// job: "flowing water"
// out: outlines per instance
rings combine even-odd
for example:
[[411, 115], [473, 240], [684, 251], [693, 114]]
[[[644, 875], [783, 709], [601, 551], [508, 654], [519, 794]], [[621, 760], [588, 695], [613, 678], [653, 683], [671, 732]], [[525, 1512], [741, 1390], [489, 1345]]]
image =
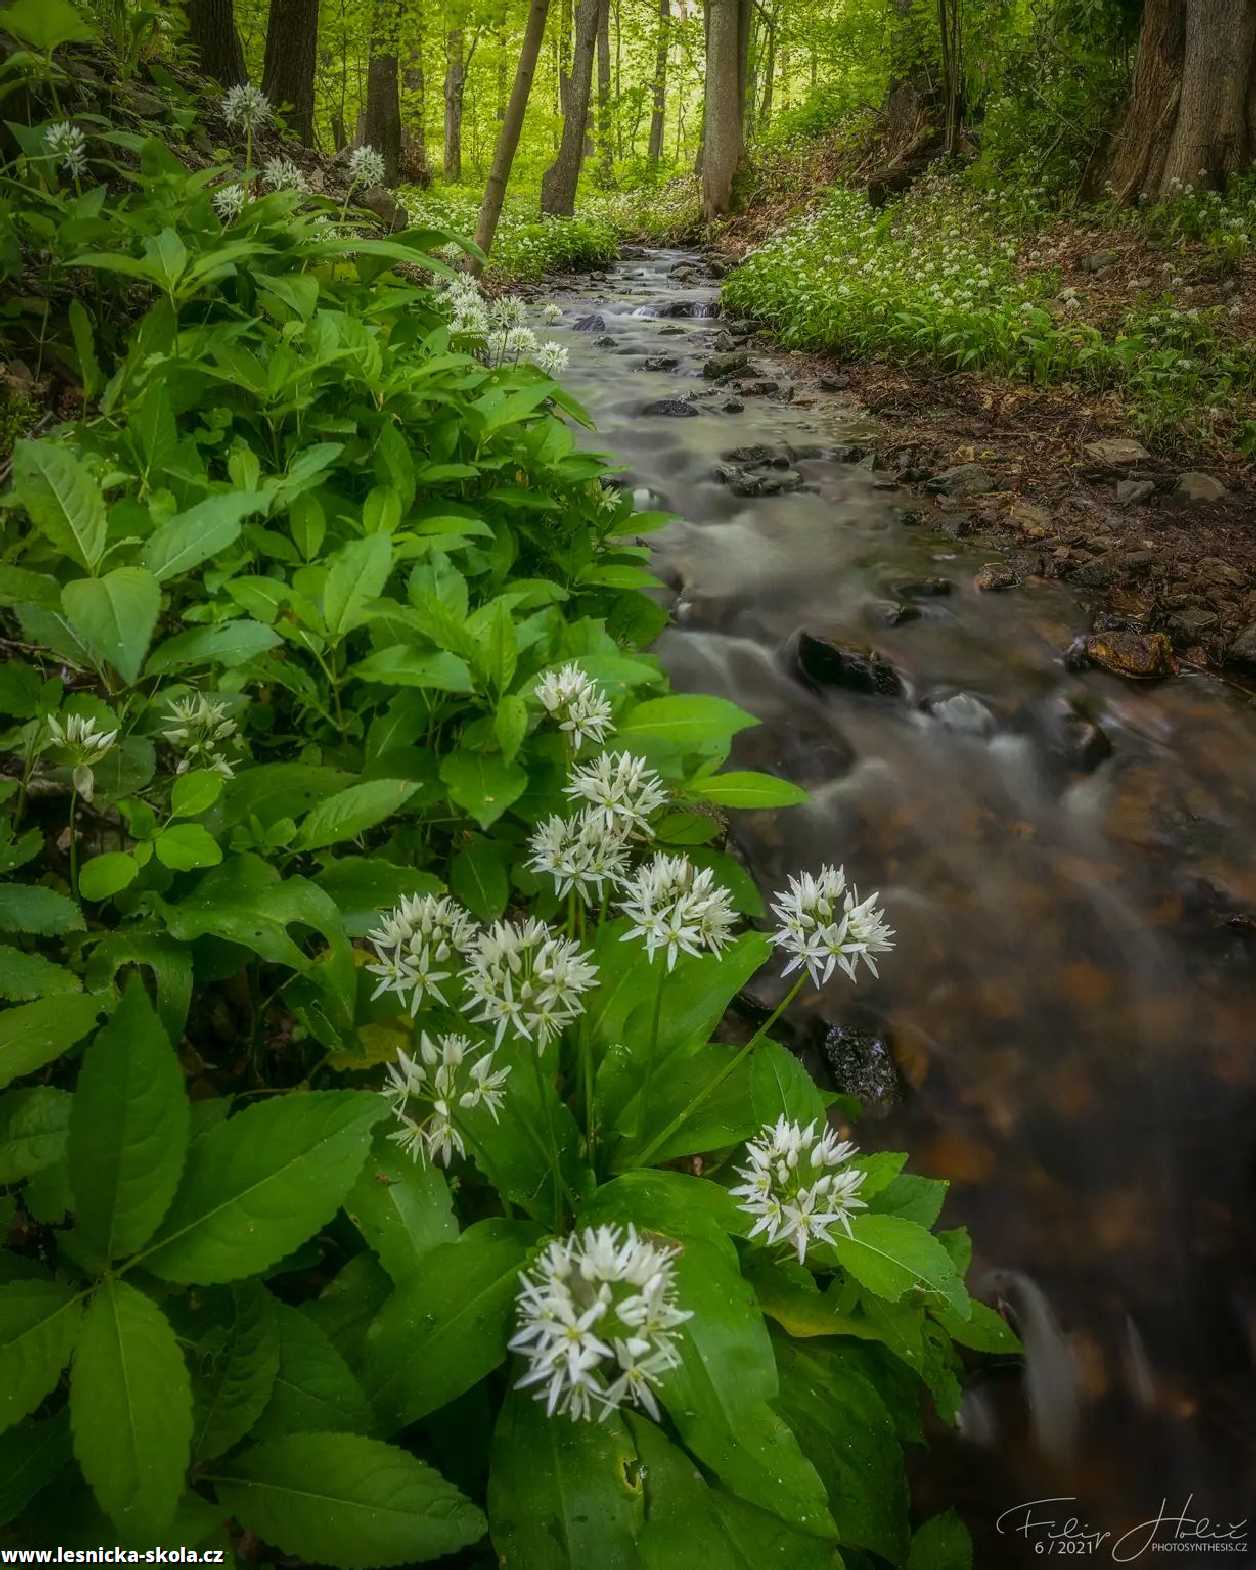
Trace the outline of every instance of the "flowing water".
[[[743, 815], [734, 835], [765, 891], [799, 868], [839, 862], [861, 889], [878, 888], [899, 938], [878, 982], [833, 980], [800, 1017], [815, 1063], [830, 1025], [855, 1024], [890, 1043], [900, 1095], [860, 1127], [864, 1145], [909, 1149], [914, 1170], [951, 1180], [945, 1221], [970, 1226], [975, 1242], [972, 1289], [1010, 1310], [1028, 1348], [1024, 1367], [977, 1374], [956, 1434], [939, 1436], [914, 1481], [922, 1509], [958, 1505], [974, 1530], [980, 1566], [1019, 1566], [1043, 1557], [995, 1519], [1019, 1503], [1063, 1496], [1090, 1529], [1119, 1535], [1161, 1509], [1237, 1522], [1256, 1503], [1256, 921], [1256, 707], [1249, 696], [1201, 674], [1147, 687], [1065, 667], [1061, 651], [1088, 626], [1086, 610], [1057, 584], [1031, 581], [1007, 594], [978, 594], [971, 579], [988, 556], [901, 518], [910, 497], [878, 488], [872, 472], [827, 458], [799, 459], [802, 491], [742, 500], [711, 476], [724, 452], [751, 443], [829, 448], [859, 438], [858, 415], [825, 393], [809, 409], [751, 395], [742, 414], [721, 412], [728, 388], [698, 398], [699, 417], [644, 415], [650, 401], [709, 390], [700, 370], [720, 329], [716, 288], [681, 286], [670, 275], [681, 254], [652, 251], [620, 263], [605, 283], [571, 285], [561, 335], [573, 349], [569, 383], [597, 420], [596, 446], [619, 454], [644, 505], [661, 504], [683, 519], [653, 537], [656, 571], [673, 586], [674, 623], [658, 646], [677, 686], [731, 697], [764, 721], [739, 739], [736, 760], [807, 784], [810, 804], [783, 814]], [[810, 686], [797, 674], [792, 640], [801, 629], [878, 648], [905, 676], [905, 698]], [[893, 626], [885, 618], [902, 579], [949, 578], [952, 594], [917, 600], [920, 616]], [[1067, 758], [1080, 716], [1101, 728], [1112, 752], [1088, 771]], [[1256, 1530], [1246, 1550], [1226, 1553], [1228, 1564], [1256, 1564]], [[645, 370], [646, 356], [675, 356], [675, 370]], [[569, 330], [595, 312], [606, 326]], [[1110, 1563], [1111, 1539], [1092, 1557]]]

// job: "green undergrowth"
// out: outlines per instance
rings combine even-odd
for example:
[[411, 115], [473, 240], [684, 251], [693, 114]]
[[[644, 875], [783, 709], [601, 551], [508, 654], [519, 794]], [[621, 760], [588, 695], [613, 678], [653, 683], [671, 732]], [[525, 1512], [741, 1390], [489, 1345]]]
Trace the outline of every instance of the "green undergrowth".
[[[583, 210], [571, 218], [540, 217], [536, 198], [519, 195], [508, 198], [501, 215], [486, 272], [489, 282], [502, 283], [536, 282], [548, 274], [587, 271], [609, 265], [618, 255], [618, 233], [597, 210]], [[468, 235], [474, 234], [481, 194], [468, 188], [446, 187], [424, 191], [406, 187], [399, 194], [414, 222]]]

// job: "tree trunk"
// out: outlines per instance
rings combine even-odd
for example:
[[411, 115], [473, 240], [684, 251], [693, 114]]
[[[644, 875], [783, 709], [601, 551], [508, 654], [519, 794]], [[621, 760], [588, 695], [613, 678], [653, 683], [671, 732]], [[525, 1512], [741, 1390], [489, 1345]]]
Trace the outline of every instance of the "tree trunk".
[[446, 69], [444, 82], [444, 177], [448, 183], [460, 183], [462, 178], [462, 124], [466, 66], [464, 57], [465, 37], [463, 29], [459, 27], [450, 30], [446, 36]]
[[664, 142], [667, 70], [670, 40], [670, 0], [659, 0], [658, 29], [652, 92], [652, 113], [649, 138], [648, 157], [651, 166], [657, 166], [662, 156]]
[[559, 27], [557, 37], [557, 77], [559, 114], [565, 118], [568, 113], [572, 64], [572, 0], [560, 0]]
[[391, 187], [397, 185], [401, 158], [402, 136], [399, 85], [398, 55], [402, 0], [374, 0], [371, 23], [370, 52], [368, 64], [366, 102], [362, 130], [362, 140], [381, 154], [385, 165], [385, 184]]
[[929, 117], [938, 106], [938, 72], [925, 53], [923, 36], [911, 0], [890, 0], [890, 75], [882, 111], [891, 143], [909, 141], [919, 135], [922, 118]]
[[573, 212], [585, 137], [592, 81], [593, 60], [602, 0], [577, 0], [575, 19], [575, 37], [567, 113], [564, 118], [562, 140], [554, 162], [542, 177], [541, 209], [544, 214], [570, 216]]
[[753, 0], [738, 0], [738, 45], [737, 78], [738, 110], [742, 125], [743, 147], [745, 142], [748, 120], [748, 104], [753, 102], [751, 86], [752, 78], [752, 41], [754, 14]]
[[614, 147], [612, 142], [611, 101], [610, 0], [601, 0], [597, 37], [597, 110], [599, 157], [599, 181], [605, 189], [613, 184]]
[[[535, 71], [543, 43], [549, 0], [530, 0], [522, 47], [509, 101], [499, 135], [476, 227], [475, 242], [486, 255], [492, 246], [522, 128]], [[482, 270], [482, 262], [472, 260], [468, 269], [477, 277]]]
[[734, 181], [743, 158], [742, 111], [742, 88], [739, 76], [744, 58], [740, 22], [744, 0], [708, 0], [709, 21], [706, 64], [704, 128], [702, 159], [703, 212], [708, 221], [732, 209]]
[[429, 161], [426, 136], [426, 79], [423, 62], [425, 39], [424, 13], [421, 1], [413, 10], [413, 26], [408, 35], [406, 59], [402, 82], [406, 93], [403, 101], [402, 172], [405, 181], [426, 188], [432, 184], [432, 173]]
[[205, 74], [225, 87], [241, 84], [248, 80], [242, 46], [235, 21], [234, 0], [186, 0], [186, 13], [190, 40], [198, 56], [200, 67]]
[[289, 127], [306, 147], [314, 144], [315, 78], [320, 0], [270, 0], [262, 83], [263, 90], [274, 106], [286, 109]]
[[1130, 101], [1112, 150], [1107, 176], [1119, 200], [1155, 199], [1172, 194], [1184, 185], [1222, 188], [1228, 176], [1248, 167], [1256, 154], [1256, 7], [1248, 0], [1146, 0]]
[[774, 17], [769, 17], [767, 24], [768, 41], [764, 69], [764, 88], [759, 112], [758, 123], [759, 134], [766, 132], [770, 124], [773, 105], [774, 80], [776, 60], [776, 22]]

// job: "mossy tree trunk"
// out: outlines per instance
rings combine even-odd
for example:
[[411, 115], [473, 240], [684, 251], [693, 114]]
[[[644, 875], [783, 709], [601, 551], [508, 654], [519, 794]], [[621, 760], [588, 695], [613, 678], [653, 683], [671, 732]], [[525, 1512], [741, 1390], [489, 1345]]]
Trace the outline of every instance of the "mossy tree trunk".
[[[549, 0], [530, 0], [523, 41], [510, 97], [502, 123], [480, 210], [475, 236], [476, 245], [486, 254], [490, 251], [500, 216], [521, 132], [538, 60], [543, 43]], [[477, 276], [482, 270], [482, 262], [472, 260], [468, 269]]]
[[576, 192], [584, 149], [592, 84], [593, 61], [602, 0], [577, 0], [575, 16], [575, 35], [571, 76], [561, 142], [555, 160], [542, 176], [541, 209], [544, 214], [570, 216], [574, 211]]

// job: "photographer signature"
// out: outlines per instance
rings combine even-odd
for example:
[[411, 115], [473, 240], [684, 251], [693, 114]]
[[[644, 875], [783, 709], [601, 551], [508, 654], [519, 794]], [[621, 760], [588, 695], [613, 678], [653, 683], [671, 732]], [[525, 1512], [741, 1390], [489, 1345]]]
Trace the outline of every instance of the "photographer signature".
[[1115, 1538], [1110, 1531], [1092, 1529], [1089, 1522], [1063, 1508], [1078, 1504], [1076, 1498], [1068, 1496], [1046, 1498], [1012, 1506], [1001, 1514], [995, 1524], [1000, 1535], [1018, 1535], [1034, 1543], [1036, 1553], [1093, 1554], [1106, 1544], [1113, 1563], [1129, 1563], [1167, 1543], [1193, 1544], [1195, 1552], [1229, 1553], [1242, 1551], [1247, 1545], [1247, 1520], [1223, 1521], [1191, 1513], [1194, 1500], [1193, 1492], [1178, 1511], [1172, 1511], [1164, 1497], [1156, 1514]]

